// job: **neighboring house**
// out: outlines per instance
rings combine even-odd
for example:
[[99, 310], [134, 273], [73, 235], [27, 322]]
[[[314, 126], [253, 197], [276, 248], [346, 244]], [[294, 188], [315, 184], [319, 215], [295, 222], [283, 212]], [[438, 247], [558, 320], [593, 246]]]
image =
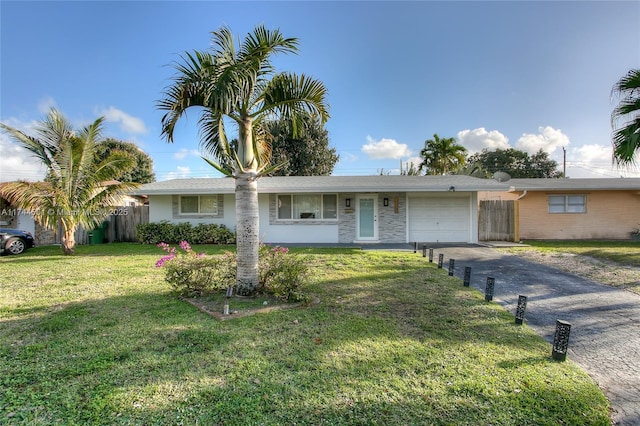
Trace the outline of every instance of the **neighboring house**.
[[[260, 239], [266, 243], [395, 243], [420, 242], [455, 242], [474, 243], [478, 241], [478, 191], [506, 191], [509, 185], [486, 179], [480, 179], [467, 176], [340, 176], [292, 177], [265, 177], [258, 180], [260, 227]], [[133, 194], [149, 196], [149, 222], [160, 221], [221, 224], [231, 229], [235, 229], [235, 181], [231, 178], [201, 178], [197, 179], [179, 179], [150, 183], [142, 186]]]
[[595, 179], [512, 179], [503, 183], [509, 186], [509, 191], [501, 193], [480, 193], [480, 200], [515, 200], [515, 239], [629, 239], [631, 230], [640, 227], [640, 178], [597, 178]]

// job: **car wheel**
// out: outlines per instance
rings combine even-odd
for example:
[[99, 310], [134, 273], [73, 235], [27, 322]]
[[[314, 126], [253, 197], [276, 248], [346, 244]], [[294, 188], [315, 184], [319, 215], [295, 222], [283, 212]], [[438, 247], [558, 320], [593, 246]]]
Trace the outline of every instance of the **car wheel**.
[[11, 254], [20, 254], [24, 252], [26, 248], [26, 246], [23, 240], [19, 238], [13, 237], [15, 238], [11, 238], [6, 242], [5, 247], [6, 251], [7, 251]]

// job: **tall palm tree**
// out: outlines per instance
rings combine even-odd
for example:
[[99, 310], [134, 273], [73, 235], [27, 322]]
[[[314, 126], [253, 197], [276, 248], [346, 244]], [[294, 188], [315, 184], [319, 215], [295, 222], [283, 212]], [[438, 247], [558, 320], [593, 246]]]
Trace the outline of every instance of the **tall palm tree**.
[[110, 207], [120, 205], [123, 196], [129, 191], [136, 188], [138, 184], [117, 182], [112, 180], [118, 170], [132, 166], [131, 157], [115, 152], [100, 162], [95, 162], [95, 149], [100, 140], [102, 117], [78, 131], [74, 131], [70, 123], [56, 110], [52, 109], [44, 120], [36, 129], [37, 137], [29, 136], [16, 129], [0, 123], [0, 127], [7, 132], [14, 141], [30, 152], [45, 165], [48, 171], [45, 181], [41, 182], [16, 181], [3, 184], [0, 188], [0, 195], [17, 207], [31, 212], [36, 220], [45, 228], [55, 230], [59, 224], [62, 228], [62, 250], [64, 254], [73, 254], [75, 247], [75, 232], [80, 224], [87, 230], [103, 222], [108, 216]]
[[[292, 120], [293, 128], [302, 128], [304, 113], [318, 117], [323, 124], [329, 118], [325, 87], [321, 82], [307, 76], [276, 71], [270, 60], [277, 54], [297, 52], [298, 39], [283, 37], [279, 30], [270, 30], [258, 25], [237, 48], [230, 30], [226, 26], [212, 33], [212, 46], [210, 50], [187, 52], [180, 56], [182, 62], [175, 65], [176, 74], [164, 94], [164, 99], [158, 102], [158, 109], [166, 111], [162, 119], [162, 134], [169, 142], [173, 142], [176, 122], [192, 107], [202, 107], [198, 124], [200, 131], [200, 146], [207, 162], [222, 173], [235, 179], [237, 251], [238, 265], [237, 286], [250, 290], [258, 286], [258, 264], [259, 232], [257, 179], [275, 169], [270, 164], [271, 149], [267, 124], [269, 120], [280, 119]], [[230, 144], [225, 131], [225, 122], [234, 124], [238, 130], [238, 144]]]
[[620, 100], [616, 108], [612, 111], [611, 121], [613, 132], [613, 160], [619, 165], [630, 165], [635, 163], [634, 158], [637, 150], [640, 149], [640, 69], [631, 69], [626, 75], [619, 80], [613, 88], [612, 94], [618, 96]]
[[458, 144], [454, 138], [445, 138], [441, 139], [437, 134], [433, 134], [433, 139], [429, 139], [425, 141], [425, 145], [420, 154], [423, 160], [419, 167], [420, 171], [424, 169], [428, 175], [441, 175], [455, 172], [465, 165], [467, 149]]

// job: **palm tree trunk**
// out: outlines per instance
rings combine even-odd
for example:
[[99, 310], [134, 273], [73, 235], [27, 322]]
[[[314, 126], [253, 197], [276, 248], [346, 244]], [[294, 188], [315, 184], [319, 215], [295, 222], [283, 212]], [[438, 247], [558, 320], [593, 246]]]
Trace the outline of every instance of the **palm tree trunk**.
[[237, 255], [237, 289], [238, 293], [251, 293], [257, 289], [259, 282], [258, 255], [259, 251], [259, 213], [257, 183], [254, 175], [242, 173], [236, 176], [236, 186], [235, 190], [236, 198], [236, 233]]
[[64, 228], [63, 233], [62, 241], [61, 242], [61, 247], [64, 255], [70, 255], [74, 254], [75, 248], [75, 229], [71, 228]]

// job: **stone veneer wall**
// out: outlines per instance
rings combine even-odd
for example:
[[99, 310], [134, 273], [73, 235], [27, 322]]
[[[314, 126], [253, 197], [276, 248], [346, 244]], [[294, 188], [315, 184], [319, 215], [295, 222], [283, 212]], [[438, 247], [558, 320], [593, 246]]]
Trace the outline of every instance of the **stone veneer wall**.
[[[406, 193], [380, 193], [378, 200], [378, 215], [379, 237], [381, 243], [402, 243], [406, 242], [406, 234], [407, 230], [406, 223], [407, 214], [406, 207]], [[384, 198], [389, 198], [389, 206], [384, 207], [383, 202]], [[397, 198], [398, 209], [396, 214], [395, 205]]]
[[[380, 243], [402, 243], [406, 242], [406, 217], [407, 213], [406, 193], [378, 193], [378, 234]], [[356, 193], [344, 193], [339, 195], [339, 243], [353, 243], [356, 239], [357, 235], [356, 224], [357, 226], [356, 213]], [[346, 198], [351, 199], [351, 207], [346, 207]], [[389, 206], [384, 206], [384, 198], [388, 198], [389, 202]], [[398, 207], [396, 211], [396, 198]]]

